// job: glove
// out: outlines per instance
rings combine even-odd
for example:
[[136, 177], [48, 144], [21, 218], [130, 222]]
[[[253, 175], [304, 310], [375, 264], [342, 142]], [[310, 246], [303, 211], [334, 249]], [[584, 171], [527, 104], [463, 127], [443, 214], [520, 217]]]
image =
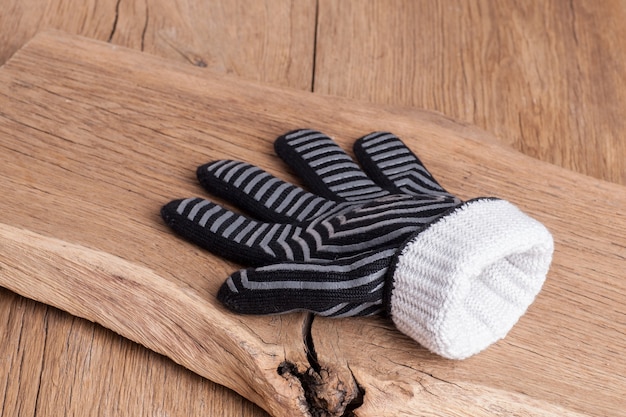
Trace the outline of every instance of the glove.
[[228, 200], [252, 216], [241, 215], [202, 198], [188, 198], [170, 202], [160, 210], [164, 221], [180, 236], [220, 256], [251, 267], [233, 273], [220, 288], [217, 297], [229, 310], [246, 314], [275, 314], [302, 310], [333, 317], [363, 316], [386, 312], [398, 329], [428, 349], [447, 358], [462, 359], [477, 353], [505, 336], [532, 302], [542, 286], [552, 258], [553, 240], [546, 228], [507, 201], [494, 198], [479, 198], [464, 202], [447, 192], [433, 177], [414, 153], [391, 133], [376, 132], [359, 139], [353, 147], [361, 168], [330, 138], [314, 130], [296, 130], [280, 137], [275, 141], [275, 151], [301, 178], [311, 192], [285, 182], [248, 163], [228, 160], [212, 162], [197, 168], [198, 179], [208, 192]]

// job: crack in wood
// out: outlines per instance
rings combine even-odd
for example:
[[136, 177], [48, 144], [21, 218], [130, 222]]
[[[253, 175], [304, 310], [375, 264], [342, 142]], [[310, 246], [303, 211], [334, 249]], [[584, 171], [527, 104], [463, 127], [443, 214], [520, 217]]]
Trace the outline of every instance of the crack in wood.
[[115, 8], [115, 15], [114, 20], [112, 26], [112, 28], [107, 41], [110, 43], [116, 31], [119, 17], [119, 13], [121, 0], [117, 0]]
[[308, 314], [303, 323], [302, 333], [305, 351], [308, 363], [308, 367], [303, 372], [299, 369], [298, 365], [290, 361], [286, 360], [279, 365], [277, 370], [278, 374], [286, 378], [295, 378], [300, 384], [304, 393], [304, 401], [310, 417], [355, 417], [354, 411], [363, 404], [365, 391], [358, 383], [350, 369], [350, 380], [344, 381], [339, 372], [330, 367], [326, 367], [321, 364], [316, 352], [312, 335], [313, 314]]
[[145, 17], [144, 24], [142, 29], [141, 38], [141, 51], [145, 51], [145, 40], [150, 17], [148, 4], [146, 2], [145, 9]]

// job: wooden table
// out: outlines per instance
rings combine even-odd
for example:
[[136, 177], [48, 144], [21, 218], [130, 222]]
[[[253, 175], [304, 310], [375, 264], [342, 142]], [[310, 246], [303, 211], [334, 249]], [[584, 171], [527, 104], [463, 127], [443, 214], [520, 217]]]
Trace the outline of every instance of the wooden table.
[[[604, 180], [626, 185], [626, 142], [622, 140], [626, 102], [626, 54], [621, 44], [626, 34], [623, 24], [626, 12], [624, 2], [560, 1], [521, 6], [517, 2], [461, 1], [279, 1], [186, 2], [148, 1], [9, 1], [0, 12], [0, 63], [5, 61], [40, 29], [54, 28], [137, 49], [189, 65], [287, 87], [360, 99], [377, 103], [407, 105], [434, 110], [493, 132], [500, 140], [529, 155]], [[106, 329], [47, 306], [23, 298], [5, 290], [0, 290], [0, 325], [2, 329], [0, 371], [1, 415], [261, 415], [265, 412], [241, 397]]]

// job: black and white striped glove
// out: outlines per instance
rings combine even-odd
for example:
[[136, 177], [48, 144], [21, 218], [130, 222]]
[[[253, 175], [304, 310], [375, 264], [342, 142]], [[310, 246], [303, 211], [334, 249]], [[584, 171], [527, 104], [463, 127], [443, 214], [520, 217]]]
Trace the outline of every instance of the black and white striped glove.
[[359, 139], [353, 147], [361, 168], [330, 138], [314, 130], [298, 130], [279, 137], [275, 143], [276, 153], [298, 174], [313, 193], [283, 181], [252, 165], [243, 162], [222, 160], [203, 165], [196, 170], [199, 181], [210, 193], [225, 198], [253, 216], [240, 215], [202, 198], [191, 198], [173, 201], [163, 207], [161, 213], [166, 223], [181, 236], [220, 256], [253, 267], [233, 273], [219, 290], [218, 299], [234, 312], [249, 314], [273, 314], [302, 310], [333, 317], [361, 316], [387, 312], [398, 329], [432, 351], [448, 358], [461, 359], [475, 354], [506, 335], [532, 302], [542, 286], [552, 257], [553, 240], [546, 228], [506, 201], [493, 198], [479, 198], [464, 203], [441, 187], [416, 156], [392, 133], [376, 132]]

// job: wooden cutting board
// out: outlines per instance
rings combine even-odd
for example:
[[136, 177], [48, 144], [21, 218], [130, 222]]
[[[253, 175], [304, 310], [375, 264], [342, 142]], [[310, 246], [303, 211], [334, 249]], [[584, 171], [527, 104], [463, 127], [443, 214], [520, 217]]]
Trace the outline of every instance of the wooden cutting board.
[[[0, 286], [95, 322], [168, 357], [199, 374], [236, 391], [276, 416], [341, 415], [372, 416], [424, 415], [435, 416], [541, 416], [621, 416], [626, 389], [626, 282], [624, 275], [626, 252], [626, 189], [542, 163], [500, 145], [489, 134], [440, 115], [407, 108], [378, 107], [337, 98], [260, 85], [169, 62], [131, 50], [50, 31], [37, 36], [0, 69]], [[195, 167], [212, 159], [231, 158], [249, 161], [289, 181], [298, 182], [273, 153], [272, 142], [277, 135], [299, 127], [311, 127], [328, 133], [348, 149], [355, 138], [374, 130], [390, 130], [404, 139], [421, 157], [444, 186], [462, 198], [493, 195], [510, 200], [547, 225], [557, 241], [554, 262], [542, 293], [507, 338], [466, 361], [449, 361], [433, 355], [396, 331], [388, 320], [381, 318], [332, 320], [300, 314], [266, 317], [235, 316], [223, 308], [213, 297], [222, 282], [238, 265], [223, 261], [175, 237], [160, 220], [159, 208], [170, 199], [205, 194], [195, 181]]]

